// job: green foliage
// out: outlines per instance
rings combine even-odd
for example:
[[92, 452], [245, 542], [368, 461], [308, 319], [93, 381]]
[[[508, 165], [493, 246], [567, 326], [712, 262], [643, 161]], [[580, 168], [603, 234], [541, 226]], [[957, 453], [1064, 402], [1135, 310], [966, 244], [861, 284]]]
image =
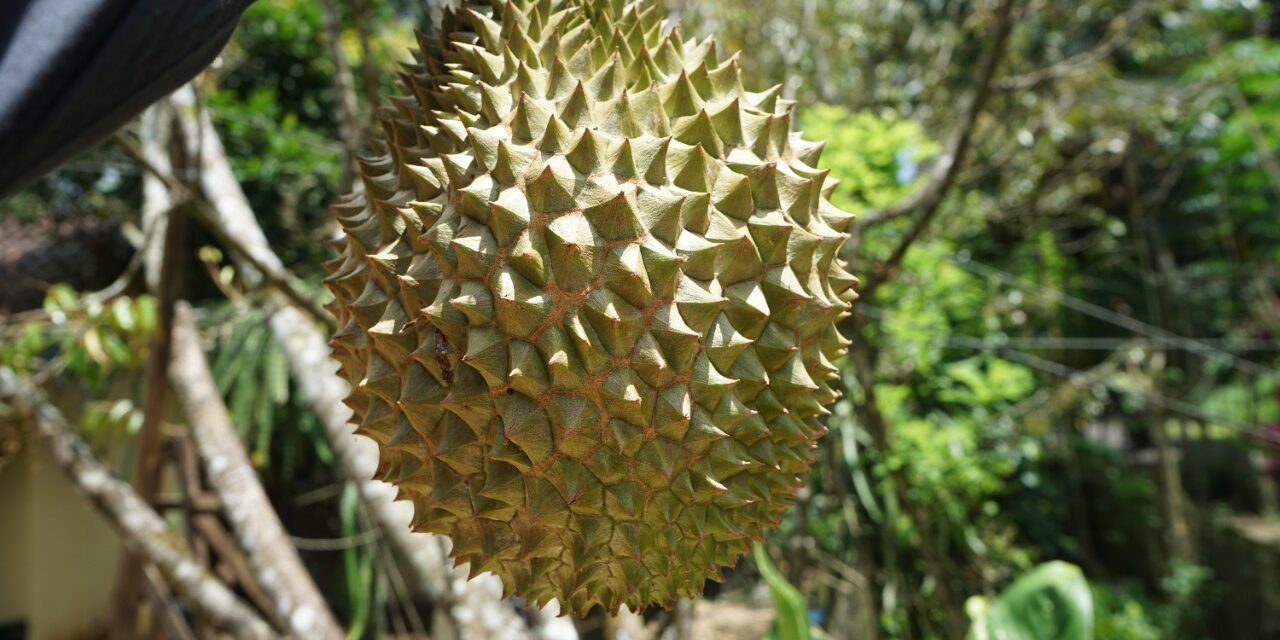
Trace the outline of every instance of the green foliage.
[[225, 56], [225, 67], [206, 99], [222, 135], [235, 172], [269, 236], [280, 241], [275, 244], [286, 261], [314, 265], [323, 259], [321, 236], [315, 232], [323, 228], [326, 205], [333, 199], [341, 170], [342, 148], [337, 135], [337, 106], [333, 80], [333, 63], [323, 40], [323, 16], [320, 3], [276, 0], [254, 3], [246, 13], [241, 28]]
[[151, 336], [156, 326], [155, 300], [147, 296], [115, 298], [105, 302], [92, 295], [81, 295], [64, 284], [49, 288], [42, 310], [42, 318], [8, 328], [15, 334], [0, 341], [0, 364], [22, 374], [58, 381], [66, 385], [63, 392], [83, 399], [79, 425], [87, 437], [96, 442], [115, 440], [133, 435], [142, 427], [143, 414], [135, 395], [127, 389], [111, 388], [110, 382], [140, 376], [148, 354]]
[[216, 384], [223, 395], [234, 424], [246, 442], [251, 460], [258, 468], [282, 478], [291, 478], [303, 454], [312, 455], [323, 464], [332, 463], [333, 455], [313, 415], [299, 403], [290, 381], [288, 363], [263, 316], [254, 310], [232, 304], [216, 309], [209, 319], [217, 337], [210, 365]]
[[832, 197], [834, 204], [850, 211], [886, 206], [906, 196], [915, 185], [920, 163], [938, 152], [938, 145], [926, 136], [919, 123], [894, 116], [890, 113], [882, 116], [866, 112], [852, 112], [843, 106], [816, 104], [806, 106], [801, 112], [800, 126], [808, 138], [827, 142], [821, 163], [842, 181]]
[[145, 295], [134, 298], [120, 297], [104, 302], [92, 295], [82, 296], [66, 285], [55, 285], [49, 289], [43, 308], [42, 318], [9, 328], [17, 335], [0, 343], [0, 365], [8, 366], [21, 373], [41, 373], [46, 376], [58, 375], [86, 382], [91, 388], [99, 389], [109, 374], [118, 370], [138, 370], [145, 361], [148, 341], [156, 325], [155, 300]]
[[1272, 391], [1280, 387], [1280, 374], [1259, 376], [1234, 382], [1224, 383], [1206, 393], [1202, 405], [1207, 412], [1233, 420], [1244, 422], [1254, 421], [1264, 424], [1280, 422], [1280, 399]]
[[973, 597], [966, 606], [974, 620], [970, 635], [976, 640], [1090, 640], [1093, 636], [1094, 618], [1092, 597], [1089, 585], [1079, 568], [1063, 562], [1051, 562], [1039, 566], [1016, 580], [989, 603], [982, 597]]
[[1206, 606], [1206, 592], [1214, 573], [1210, 568], [1180, 560], [1175, 560], [1169, 563], [1167, 572], [1160, 582], [1164, 605], [1155, 618], [1167, 636], [1174, 636], [1184, 629], [1194, 630], [1204, 628], [1208, 612]]
[[1143, 599], [1131, 589], [1122, 589], [1101, 585], [1091, 585], [1091, 590], [1096, 609], [1095, 636], [1098, 640], [1159, 640], [1166, 637], [1151, 618], [1152, 603]]
[[[1043, 557], [1053, 557], [1095, 562], [1108, 568], [1109, 575], [1147, 576], [1159, 573], [1160, 569], [1151, 565], [1151, 556], [1146, 552], [1149, 532], [1159, 528], [1154, 479], [1145, 469], [1134, 469], [1124, 464], [1125, 453], [1119, 449], [1079, 437], [1073, 437], [1068, 446], [1046, 448], [1042, 456], [1022, 464], [999, 502], [1006, 517], [1017, 525], [1017, 545], [1034, 550]], [[1103, 523], [1099, 531], [1085, 530], [1086, 524]]]
[[1095, 637], [1099, 640], [1161, 640], [1166, 638], [1195, 637], [1192, 630], [1204, 628], [1207, 600], [1205, 592], [1211, 572], [1204, 567], [1176, 561], [1171, 564], [1169, 572], [1160, 582], [1160, 593], [1157, 598], [1134, 583], [1091, 584], [1096, 610]]
[[[206, 98], [224, 140], [234, 170], [277, 252], [304, 275], [319, 276], [321, 262], [328, 256], [324, 245], [328, 206], [334, 199], [342, 171], [343, 147], [339, 133], [339, 107], [334, 81], [335, 67], [327, 46], [322, 4], [297, 0], [265, 0], [254, 3], [246, 12], [237, 36], [223, 55], [224, 63]], [[370, 2], [370, 60], [364, 60], [351, 24], [344, 25], [341, 44], [355, 75], [354, 82], [361, 82], [360, 65], [368, 64], [385, 92], [392, 84], [394, 66], [405, 58], [421, 5], [411, 10], [384, 2]], [[372, 117], [360, 117], [359, 125], [365, 129], [354, 133], [358, 144], [375, 131]], [[361, 104], [362, 113], [369, 114], [379, 105]]]
[[257, 314], [239, 314], [220, 343], [216, 357], [210, 365], [219, 389], [226, 399], [233, 422], [246, 440], [252, 443], [253, 461], [256, 466], [265, 467], [270, 463], [270, 445], [275, 425], [275, 412], [289, 400], [289, 373], [284, 354], [274, 340], [268, 327]]
[[[989, 299], [984, 282], [947, 258], [956, 251], [950, 241], [929, 238], [907, 255], [902, 278], [883, 287], [874, 299], [857, 302], [854, 310], [873, 322], [864, 338], [877, 346], [883, 367], [878, 373], [875, 391], [881, 411], [892, 428], [893, 448], [880, 452], [857, 418], [861, 395], [851, 370], [844, 375], [850, 394], [837, 403], [828, 426], [840, 436], [848, 481], [858, 505], [875, 524], [886, 528], [882, 551], [909, 568], [922, 561], [917, 546], [921, 532], [898, 504], [890, 475], [898, 471], [907, 477], [908, 495], [932, 520], [929, 525], [942, 534], [945, 544], [966, 554], [983, 570], [998, 575], [1016, 574], [1032, 563], [1029, 553], [1014, 543], [1015, 521], [1002, 511], [1002, 496], [1023, 486], [1019, 470], [1040, 455], [1040, 443], [1034, 434], [1017, 430], [1005, 416], [1039, 389], [1033, 370], [987, 352], [954, 346], [949, 335], [984, 336], [1010, 312], [1007, 304]], [[803, 110], [805, 129], [830, 138], [821, 163], [842, 179], [835, 196], [852, 209], [876, 208], [908, 196], [916, 186], [917, 164], [938, 151], [940, 145], [926, 137], [917, 123], [832, 107]], [[829, 502], [809, 514], [814, 532], [829, 554], [855, 561], [841, 532], [845, 514]], [[908, 610], [889, 598], [882, 617], [885, 629], [894, 637], [912, 625]], [[886, 247], [898, 230], [892, 224], [871, 234], [864, 242]], [[965, 209], [956, 227], [982, 224], [978, 209]], [[915, 589], [909, 584], [895, 584], [893, 589]]]
[[260, 100], [253, 103], [262, 106], [270, 102], [286, 114], [293, 114], [303, 126], [329, 131], [335, 125], [336, 100], [333, 83], [334, 66], [325, 46], [322, 4], [296, 0], [272, 0], [253, 4], [246, 12], [220, 76], [219, 89], [247, 102], [253, 96], [267, 94], [271, 101]]
[[[356, 640], [365, 636], [369, 630], [374, 597], [373, 571], [374, 571], [372, 554], [356, 545], [349, 545], [342, 551], [343, 565], [346, 582], [347, 605], [349, 609], [350, 620], [347, 636], [350, 640]], [[359, 535], [360, 521], [358, 514], [359, 498], [358, 489], [354, 483], [348, 482], [343, 484], [340, 506], [341, 530], [344, 538], [352, 539]]]

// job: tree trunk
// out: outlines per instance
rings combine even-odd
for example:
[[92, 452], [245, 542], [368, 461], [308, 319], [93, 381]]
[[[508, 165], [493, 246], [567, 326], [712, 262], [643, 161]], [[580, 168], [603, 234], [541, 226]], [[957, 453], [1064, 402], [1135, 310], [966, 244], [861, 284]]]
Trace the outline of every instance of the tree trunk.
[[374, 109], [378, 106], [380, 98], [380, 91], [378, 74], [372, 59], [370, 9], [368, 0], [349, 0], [346, 4], [354, 25], [361, 51], [362, 58], [360, 67], [361, 83], [361, 88], [370, 109]]
[[345, 150], [343, 168], [338, 189], [340, 193], [346, 193], [350, 191], [354, 182], [354, 161], [359, 149], [358, 137], [361, 130], [356, 121], [357, 102], [351, 70], [341, 44], [342, 27], [335, 0], [322, 0], [322, 4], [325, 21], [326, 41], [331, 59], [334, 66], [333, 82], [337, 100], [338, 131]]
[[[938, 603], [946, 615], [947, 636], [963, 637], [968, 626], [961, 602], [955, 594], [951, 580], [950, 562], [943, 556], [945, 552], [935, 539], [929, 527], [929, 520], [909, 495], [907, 480], [901, 468], [889, 471], [893, 493], [915, 529], [927, 574], [935, 579]], [[864, 340], [863, 321], [855, 314], [854, 321], [853, 343], [850, 347], [850, 358], [863, 394], [863, 402], [857, 405], [862, 421], [879, 453], [885, 457], [893, 450], [888, 421], [881, 411], [875, 391], [875, 364]]]
[[[148, 290], [158, 301], [156, 330], [150, 341], [144, 376], [143, 423], [134, 441], [134, 460], [132, 483], [139, 497], [148, 504], [153, 503], [158, 493], [162, 475], [164, 436], [162, 429], [166, 413], [169, 390], [166, 378], [170, 352], [174, 302], [180, 282], [179, 254], [186, 237], [186, 221], [167, 189], [157, 189], [154, 181], [144, 184], [144, 193], [150, 200], [144, 200], [143, 223], [148, 228], [142, 249]], [[143, 568], [136, 557], [126, 552], [122, 558], [115, 591], [115, 615], [111, 634], [124, 638], [136, 632], [138, 607], [144, 583]], [[170, 154], [172, 114], [168, 109], [153, 107], [144, 120], [142, 134], [143, 151], [152, 161], [172, 169], [182, 159], [172, 160]]]
[[[1194, 545], [1187, 516], [1178, 455], [1169, 442], [1165, 423], [1166, 415], [1162, 407], [1148, 400], [1149, 431], [1157, 459], [1157, 483], [1163, 518], [1167, 554], [1171, 558], [1189, 562], [1194, 560]], [[1149, 323], [1160, 327], [1168, 335], [1167, 315], [1158, 290], [1151, 281], [1157, 274], [1149, 226], [1139, 188], [1136, 159], [1131, 152], [1125, 159], [1123, 173], [1129, 216], [1139, 260], [1140, 278], [1145, 296]], [[1159, 394], [1163, 392], [1161, 380], [1167, 357], [1163, 345], [1156, 345], [1147, 357], [1151, 365], [1147, 369], [1148, 384], [1152, 393]]]

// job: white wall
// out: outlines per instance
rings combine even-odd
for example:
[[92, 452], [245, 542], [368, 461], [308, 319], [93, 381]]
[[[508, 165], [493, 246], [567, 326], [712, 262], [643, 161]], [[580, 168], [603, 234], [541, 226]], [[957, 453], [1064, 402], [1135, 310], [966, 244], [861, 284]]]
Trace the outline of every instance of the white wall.
[[119, 559], [119, 539], [105, 522], [79, 494], [42, 450], [28, 444], [17, 457], [0, 469], [0, 625], [19, 619], [26, 620], [29, 640], [61, 640], [88, 636], [101, 628], [108, 619], [111, 592]]

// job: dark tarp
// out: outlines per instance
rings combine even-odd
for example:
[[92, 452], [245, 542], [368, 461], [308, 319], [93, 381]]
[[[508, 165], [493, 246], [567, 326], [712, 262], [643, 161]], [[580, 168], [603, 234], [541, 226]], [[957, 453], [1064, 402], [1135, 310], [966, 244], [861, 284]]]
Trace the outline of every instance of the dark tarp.
[[13, 193], [92, 145], [104, 139], [152, 103], [190, 80], [213, 60], [229, 38], [243, 11], [253, 0], [0, 0], [0, 199]]

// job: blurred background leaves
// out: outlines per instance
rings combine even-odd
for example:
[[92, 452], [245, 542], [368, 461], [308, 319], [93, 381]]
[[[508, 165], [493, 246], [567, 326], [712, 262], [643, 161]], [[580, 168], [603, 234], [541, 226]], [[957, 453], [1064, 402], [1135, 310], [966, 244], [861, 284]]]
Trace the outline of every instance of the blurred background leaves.
[[[844, 361], [845, 396], [836, 404], [808, 489], [767, 545], [778, 565], [761, 549], [707, 594], [710, 603], [777, 602], [776, 637], [953, 638], [967, 598], [985, 598], [990, 637], [1022, 637], [1047, 616], [1100, 638], [1280, 638], [1273, 605], [1280, 600], [1280, 550], [1274, 542], [1280, 411], [1280, 225], [1280, 18], [1260, 0], [1019, 0], [1010, 47], [988, 108], [975, 127], [974, 148], [937, 218], [906, 255], [900, 273], [859, 302], [844, 329], [871, 365], [869, 389]], [[741, 58], [755, 89], [781, 82], [809, 139], [827, 140], [822, 162], [840, 181], [833, 199], [846, 210], [875, 213], [924, 186], [971, 93], [995, 25], [995, 2], [791, 0], [746, 4], [733, 0], [667, 1], [688, 36], [714, 34]], [[91, 294], [126, 267], [128, 239], [139, 237], [140, 173], [116, 148], [105, 144], [0, 206], [0, 297], [7, 309], [0, 363], [57, 381], [96, 443], [126, 443], [138, 423], [139, 371], [155, 316], [154, 301], [140, 294], [97, 303]], [[374, 538], [309, 409], [300, 399], [262, 317], [213, 255], [211, 277], [189, 274], [219, 387], [277, 508], [353, 639], [412, 632], [416, 614], [384, 547]], [[320, 2], [261, 0], [251, 7], [231, 45], [196, 85], [272, 245], [296, 275], [316, 286], [332, 232], [328, 211], [345, 170], [338, 87]], [[429, 29], [430, 6], [415, 0], [339, 1], [340, 51], [352, 67], [359, 136], [373, 132], [375, 96], [389, 88], [415, 28]], [[856, 275], [874, 274], [913, 222], [906, 215], [858, 224], [846, 254]], [[869, 430], [871, 398], [893, 437], [881, 442]], [[1171, 539], [1175, 517], [1189, 525], [1190, 555]], [[653, 626], [677, 630], [668, 613], [649, 613]], [[1058, 616], [1083, 612], [1092, 601], [1092, 624]], [[197, 232], [192, 245], [214, 244]]]

